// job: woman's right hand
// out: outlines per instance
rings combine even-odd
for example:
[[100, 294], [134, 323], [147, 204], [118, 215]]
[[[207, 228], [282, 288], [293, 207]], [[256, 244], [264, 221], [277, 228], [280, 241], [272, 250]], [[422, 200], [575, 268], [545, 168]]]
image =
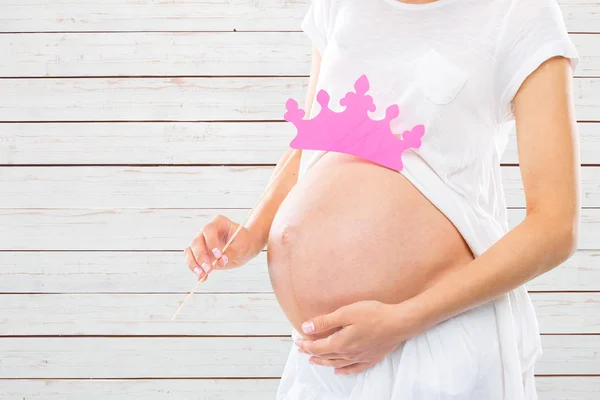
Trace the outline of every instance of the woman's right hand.
[[197, 275], [199, 279], [212, 271], [214, 260], [220, 256], [220, 258], [215, 265], [214, 269], [230, 269], [240, 267], [259, 254], [262, 248], [252, 233], [243, 226], [237, 235], [222, 256], [221, 255], [222, 249], [237, 229], [239, 225], [223, 215], [218, 215], [199, 232], [194, 239], [189, 247], [184, 250], [186, 262], [190, 270]]

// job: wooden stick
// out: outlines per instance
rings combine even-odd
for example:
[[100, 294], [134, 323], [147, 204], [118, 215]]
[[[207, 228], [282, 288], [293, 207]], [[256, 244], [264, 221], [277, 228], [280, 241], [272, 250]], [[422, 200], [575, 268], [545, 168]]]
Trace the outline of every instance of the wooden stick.
[[[290, 154], [280, 169], [275, 175], [264, 191], [262, 195], [254, 206], [230, 238], [221, 251], [221, 255], [212, 262], [213, 269], [217, 262], [222, 256], [238, 234], [253, 213], [263, 200], [273, 184], [279, 177], [286, 168], [298, 150], [294, 149]], [[171, 318], [172, 322], [176, 318], [187, 302], [195, 292], [201, 283], [205, 281], [208, 275], [209, 274], [205, 274], [202, 279], [199, 279], [195, 286], [189, 293], [183, 302]]]

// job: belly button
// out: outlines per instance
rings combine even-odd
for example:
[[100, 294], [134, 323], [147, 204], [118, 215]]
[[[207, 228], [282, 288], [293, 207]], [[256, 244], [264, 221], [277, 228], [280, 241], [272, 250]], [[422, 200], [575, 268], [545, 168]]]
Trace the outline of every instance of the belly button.
[[292, 233], [293, 228], [289, 225], [288, 221], [279, 221], [275, 220], [271, 228], [269, 235], [269, 240], [279, 245], [283, 246], [287, 244], [290, 240]]
[[288, 244], [291, 240], [293, 233], [293, 229], [289, 224], [285, 224], [285, 225], [278, 236], [278, 240], [280, 244], [284, 245]]

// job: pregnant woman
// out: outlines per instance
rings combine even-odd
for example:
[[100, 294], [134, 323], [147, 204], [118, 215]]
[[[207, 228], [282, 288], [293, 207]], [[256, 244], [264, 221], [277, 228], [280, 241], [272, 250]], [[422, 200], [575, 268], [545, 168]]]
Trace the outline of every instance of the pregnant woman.
[[[314, 97], [321, 88], [330, 93], [330, 108], [339, 113], [345, 109], [339, 103], [361, 75], [367, 75], [376, 110], [370, 115], [375, 121], [384, 118], [386, 106], [397, 104], [401, 114], [391, 122], [392, 133], [399, 135], [417, 125], [426, 127], [421, 146], [402, 153], [403, 168], [397, 171], [340, 151], [288, 151], [277, 164], [271, 188], [258, 209], [223, 255], [221, 249], [239, 225], [221, 215], [205, 226], [185, 252], [189, 268], [202, 279], [216, 258], [216, 269], [240, 268], [267, 246], [269, 276], [278, 301], [293, 327], [293, 344], [277, 391], [278, 400], [535, 400], [534, 366], [541, 354], [537, 319], [524, 284], [565, 261], [576, 250], [579, 218], [579, 162], [571, 84], [577, 57], [555, 0], [313, 0], [301, 26], [313, 42], [313, 60], [305, 107], [313, 117], [321, 111]], [[526, 208], [521, 222], [509, 230], [499, 162], [515, 125]]]

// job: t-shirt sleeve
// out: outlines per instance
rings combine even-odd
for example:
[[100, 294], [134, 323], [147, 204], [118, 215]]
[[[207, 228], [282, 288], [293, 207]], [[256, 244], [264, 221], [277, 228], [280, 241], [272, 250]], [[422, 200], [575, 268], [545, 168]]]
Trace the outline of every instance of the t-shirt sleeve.
[[312, 0], [308, 10], [301, 23], [301, 28], [312, 41], [321, 55], [323, 55], [328, 42], [329, 23], [330, 11], [330, 0]]
[[514, 119], [513, 108], [513, 99], [524, 80], [545, 61], [555, 56], [562, 56], [570, 59], [572, 70], [576, 68], [578, 61], [578, 55], [574, 45], [570, 39], [564, 22], [563, 15], [556, 0], [513, 0], [501, 27], [495, 52], [494, 81], [494, 93], [496, 101], [499, 122]]

